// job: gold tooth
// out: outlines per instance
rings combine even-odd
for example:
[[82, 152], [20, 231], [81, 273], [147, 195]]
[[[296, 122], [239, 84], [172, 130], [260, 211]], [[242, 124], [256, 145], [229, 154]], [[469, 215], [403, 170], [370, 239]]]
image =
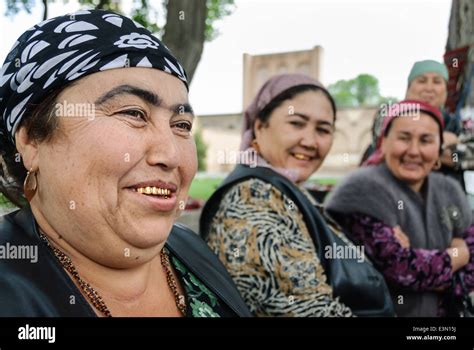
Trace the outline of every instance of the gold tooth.
[[295, 157], [298, 159], [303, 160], [309, 158], [305, 156], [300, 154], [295, 154]]
[[135, 190], [139, 193], [144, 194], [166, 196], [169, 196], [171, 193], [172, 192], [168, 189], [153, 187], [155, 186], [151, 187], [147, 187], [138, 188]]

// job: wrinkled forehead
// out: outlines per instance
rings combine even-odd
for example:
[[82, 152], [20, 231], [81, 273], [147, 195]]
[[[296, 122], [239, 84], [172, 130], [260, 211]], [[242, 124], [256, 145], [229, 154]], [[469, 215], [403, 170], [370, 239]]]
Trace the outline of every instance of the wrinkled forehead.
[[166, 105], [171, 105], [188, 102], [188, 93], [185, 85], [177, 78], [160, 70], [149, 68], [139, 68], [133, 67], [108, 70], [91, 74], [76, 81], [61, 92], [57, 99], [60, 101], [65, 100], [84, 101], [98, 103], [103, 102], [105, 99], [114, 97], [121, 98], [128, 96], [133, 96], [152, 103], [156, 100]]

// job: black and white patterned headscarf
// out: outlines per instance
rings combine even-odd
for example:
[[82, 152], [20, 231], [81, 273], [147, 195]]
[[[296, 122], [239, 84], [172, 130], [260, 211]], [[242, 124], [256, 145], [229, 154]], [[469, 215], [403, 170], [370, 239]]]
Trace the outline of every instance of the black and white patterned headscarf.
[[15, 43], [0, 70], [0, 113], [3, 122], [0, 128], [0, 134], [7, 135], [14, 143], [14, 133], [30, 105], [37, 105], [52, 90], [84, 76], [93, 73], [111, 69], [129, 67], [146, 67], [155, 68], [173, 75], [182, 80], [188, 89], [185, 71], [163, 43], [141, 25], [126, 17], [109, 11], [97, 10], [85, 10], [46, 20], [27, 30]]

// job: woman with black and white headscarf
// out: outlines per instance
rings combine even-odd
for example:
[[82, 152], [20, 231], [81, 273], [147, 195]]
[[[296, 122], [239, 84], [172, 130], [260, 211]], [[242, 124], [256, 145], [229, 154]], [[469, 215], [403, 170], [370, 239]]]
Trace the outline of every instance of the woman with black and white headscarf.
[[[186, 202], [189, 187], [197, 169], [196, 149], [191, 133], [194, 116], [188, 101], [188, 88], [185, 71], [164, 45], [146, 29], [126, 17], [107, 11], [92, 10], [79, 12], [47, 20], [26, 31], [15, 43], [0, 71], [0, 92], [2, 183], [24, 184], [25, 203], [21, 209], [4, 217], [0, 224], [0, 316], [244, 316], [249, 314], [225, 269], [197, 236], [187, 229], [173, 224]], [[8, 197], [8, 188], [2, 192]]]

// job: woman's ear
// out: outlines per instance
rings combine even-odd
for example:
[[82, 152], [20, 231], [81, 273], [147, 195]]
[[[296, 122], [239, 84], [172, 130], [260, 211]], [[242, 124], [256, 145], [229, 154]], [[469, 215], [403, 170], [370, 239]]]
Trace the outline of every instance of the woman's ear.
[[38, 169], [38, 145], [37, 141], [30, 139], [27, 132], [26, 127], [22, 126], [16, 131], [15, 136], [16, 147], [18, 151], [21, 155], [23, 162], [23, 164], [28, 171], [31, 169], [36, 170]]
[[382, 153], [382, 154], [384, 157], [386, 153], [387, 141], [386, 143], [386, 138], [384, 137], [382, 137], [380, 149]]
[[261, 134], [261, 130], [265, 125], [261, 120], [257, 118], [254, 124], [253, 130], [254, 128], [254, 134], [256, 138]]

